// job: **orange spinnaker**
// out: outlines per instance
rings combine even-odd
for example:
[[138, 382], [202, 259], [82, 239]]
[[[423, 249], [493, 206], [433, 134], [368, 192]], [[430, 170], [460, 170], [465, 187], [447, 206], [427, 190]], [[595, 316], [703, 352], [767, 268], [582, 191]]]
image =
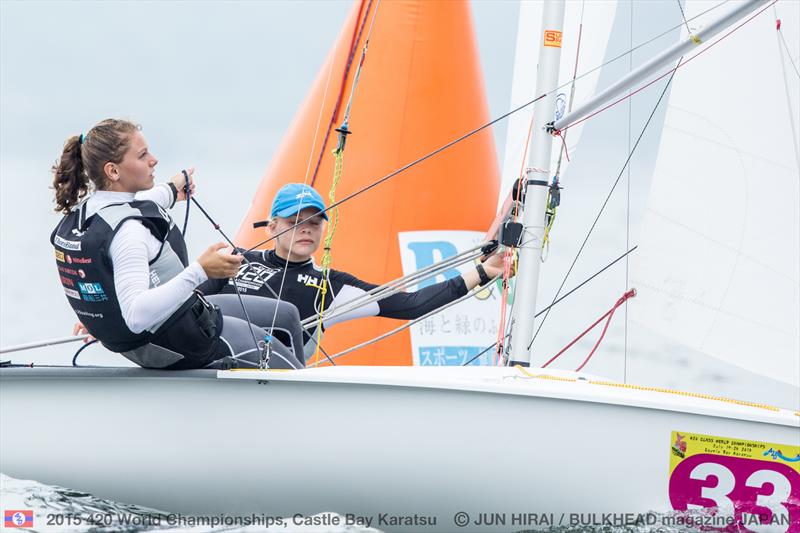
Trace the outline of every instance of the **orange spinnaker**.
[[[418, 0], [362, 1], [356, 2], [334, 46], [262, 180], [235, 240], [240, 246], [251, 247], [267, 238], [263, 229], [253, 230], [253, 222], [268, 218], [272, 197], [284, 183], [305, 181], [310, 156], [309, 182], [327, 199], [333, 176], [333, 150], [337, 143], [337, 132], [330, 131], [326, 145], [322, 147], [338, 98], [342, 100], [330, 130], [339, 128], [374, 10], [378, 9], [365, 62], [353, 101], [342, 176], [335, 193], [338, 200], [489, 121], [488, 112], [470, 10], [467, 2]], [[402, 276], [398, 232], [428, 230], [486, 230], [494, 219], [499, 183], [499, 174], [491, 128], [479, 133], [342, 205], [332, 248], [332, 268], [347, 271], [361, 279], [379, 284]], [[321, 344], [330, 355], [399, 326], [399, 321], [370, 317], [339, 324], [326, 331]], [[412, 362], [409, 332], [405, 331], [338, 359], [336, 364], [408, 365]], [[321, 105], [322, 117], [315, 143], [314, 136]], [[345, 68], [352, 49], [353, 60], [345, 78]], [[326, 85], [331, 60], [333, 64], [326, 97]], [[314, 171], [320, 152], [323, 157], [315, 176]]]

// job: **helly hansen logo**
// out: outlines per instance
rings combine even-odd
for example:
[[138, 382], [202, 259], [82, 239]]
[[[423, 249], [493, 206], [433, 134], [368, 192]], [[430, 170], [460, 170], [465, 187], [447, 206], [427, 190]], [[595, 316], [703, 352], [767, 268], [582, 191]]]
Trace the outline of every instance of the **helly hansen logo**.
[[318, 278], [314, 277], [304, 274], [299, 274], [297, 280], [298, 282], [303, 284], [307, 286], [319, 286], [320, 282]]

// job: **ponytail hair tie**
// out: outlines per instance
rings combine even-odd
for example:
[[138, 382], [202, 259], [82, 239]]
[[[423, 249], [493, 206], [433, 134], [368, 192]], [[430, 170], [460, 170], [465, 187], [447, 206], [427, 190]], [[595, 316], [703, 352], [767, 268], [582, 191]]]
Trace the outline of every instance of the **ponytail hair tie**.
[[84, 134], [80, 134], [79, 139], [79, 145], [82, 145], [84, 142], [85, 138]]

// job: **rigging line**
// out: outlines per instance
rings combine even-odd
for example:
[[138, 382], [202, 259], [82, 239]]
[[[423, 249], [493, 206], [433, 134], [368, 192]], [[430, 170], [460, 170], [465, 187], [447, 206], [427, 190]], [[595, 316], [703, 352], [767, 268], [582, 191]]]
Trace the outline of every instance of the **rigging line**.
[[[342, 199], [319, 211], [297, 223], [299, 225], [316, 216], [329, 211], [383, 183], [414, 166], [430, 158], [489, 127], [515, 113], [527, 107], [544, 98], [553, 91], [541, 95], [476, 128], [464, 134], [459, 137], [405, 165], [370, 184], [354, 192]], [[251, 251], [273, 240], [283, 234], [291, 230], [293, 228], [287, 228], [281, 232], [255, 245], [246, 251]]]
[[[687, 32], [688, 35], [691, 36], [692, 32], [687, 21], [684, 10], [681, 0], [676, 0], [679, 8], [680, 10], [681, 16], [685, 25]], [[633, 5], [631, 2], [631, 12], [633, 9]]]
[[[783, 78], [787, 102], [787, 106], [789, 109], [789, 121], [791, 129], [793, 142], [793, 149], [798, 167], [800, 169], [800, 149], [794, 117], [794, 111], [792, 107], [791, 92], [785, 64], [784, 55], [780, 47], [780, 43], [783, 38], [781, 27], [781, 22], [777, 15], [777, 11], [773, 5], [773, 11], [776, 18], [776, 29], [779, 37], [778, 41], [778, 54], [780, 58]], [[787, 47], [786, 54], [791, 62], [791, 57]], [[784, 47], [786, 45], [785, 40], [783, 40]]]
[[667, 76], [673, 73], [679, 68], [687, 64], [719, 43], [762, 13], [771, 6], [773, 6], [778, 0], [772, 2], [745, 20], [718, 39], [699, 51], [695, 54], [682, 62], [683, 55], [676, 66], [625, 96], [615, 101], [577, 121], [564, 127], [559, 131], [563, 132], [595, 116], [629, 98]]
[[[238, 249], [219, 226], [197, 200], [195, 196], [187, 197], [187, 211], [188, 207], [189, 201], [193, 202], [199, 208], [202, 213], [209, 221], [212, 225], [223, 237], [232, 248], [234, 254], [238, 253]], [[240, 293], [239, 287], [236, 281], [236, 276], [230, 278], [234, 285], [239, 302], [245, 316], [251, 336], [257, 351], [259, 350], [258, 344], [248, 312]], [[242, 252], [242, 258], [250, 268], [250, 263]], [[231, 356], [236, 356], [232, 352]]]
[[[630, 249], [630, 203], [631, 181], [631, 166], [628, 164], [626, 172], [626, 193], [626, 249]], [[624, 337], [623, 378], [623, 382], [627, 383], [628, 330], [628, 305], [626, 299], [624, 311]], [[632, 117], [632, 99], [628, 98], [628, 105], [627, 144], [627, 149], [630, 153], [631, 147]], [[629, 38], [629, 43], [631, 46], [633, 41], [634, 9], [633, 2], [630, 3], [630, 21], [631, 19]], [[629, 257], [625, 258], [625, 280], [624, 291], [629, 285]], [[633, 53], [628, 58], [629, 64], [628, 72], [633, 71]], [[677, 0], [684, 22], [686, 22], [685, 16], [681, 2], [683, 0]], [[688, 23], [686, 23], [687, 31], [691, 34]]]
[[[463, 135], [425, 155], [392, 172], [369, 185], [349, 195], [328, 207], [296, 223], [298, 225], [319, 214], [324, 213], [379, 185], [414, 166], [428, 159], [489, 127], [526, 108], [556, 91], [569, 85], [572, 82], [567, 82], [511, 110]], [[678, 25], [644, 42], [606, 62], [578, 76], [575, 80], [579, 80], [597, 70], [625, 56], [676, 29], [682, 26]], [[246, 250], [248, 252], [256, 249], [263, 245], [268, 243], [285, 233], [291, 231], [292, 227], [286, 229]], [[724, 1], [702, 12], [689, 20], [689, 22], [716, 9], [731, 0]], [[662, 78], [670, 73], [666, 72]]]
[[786, 50], [786, 54], [796, 74], [800, 77], [800, 72], [792, 57], [791, 53], [782, 31], [781, 30], [781, 21], [778, 19], [776, 10], [773, 4], [773, 10], [774, 10], [777, 22], [776, 26], [777, 32], [785, 50]]
[[[360, 24], [355, 24], [350, 46], [350, 51], [347, 62], [344, 69], [336, 104], [332, 113], [320, 151], [310, 184], [313, 187], [315, 183], [322, 160], [324, 156], [326, 146], [343, 101], [346, 82], [357, 49], [357, 45], [360, 40], [368, 15], [373, 0], [370, 0], [367, 5], [367, 9]], [[357, 19], [361, 19], [361, 15], [364, 5], [364, 1], [362, 0]], [[332, 68], [334, 62], [332, 57], [330, 69]]]
[[380, 6], [380, 0], [377, 0], [377, 4], [370, 23], [370, 27], [367, 34], [362, 51], [358, 66], [356, 70], [350, 94], [343, 118], [343, 122], [345, 126], [349, 121], [350, 112], [355, 92], [360, 78], [360, 74], [366, 58], [368, 48], [375, 22], [376, 17]]
[[[323, 98], [320, 107], [313, 137], [311, 150], [309, 152], [306, 171], [303, 184], [308, 185], [309, 173], [312, 159], [315, 149], [323, 112], [327, 98], [329, 88], [332, 75], [333, 65], [332, 59], [329, 68]], [[265, 288], [266, 286], [275, 297], [277, 301], [273, 315], [270, 331], [273, 331], [276, 323], [278, 311], [284, 286], [291, 255], [289, 251], [286, 259], [280, 281], [278, 293], [276, 294], [269, 285], [267, 281], [262, 278], [260, 272], [256, 273], [256, 276], [263, 281]], [[294, 243], [298, 224], [294, 224], [291, 229], [289, 248], [290, 251]], [[304, 196], [299, 203], [302, 210]], [[298, 211], [294, 221], [300, 216]], [[318, 343], [317, 347], [322, 348]]]
[[[495, 282], [500, 277], [498, 276], [489, 281], [491, 282], [483, 287], [479, 285], [470, 290], [468, 293], [449, 303], [431, 311], [420, 317], [410, 321], [394, 329], [375, 338], [368, 340], [329, 357], [332, 359], [336, 359], [347, 354], [380, 341], [399, 332], [404, 330], [429, 317], [470, 298], [474, 297]], [[310, 366], [318, 366], [319, 363], [314, 362]]]
[[[579, 249], [557, 291], [554, 299], [557, 298], [566, 282], [589, 239], [625, 171], [631, 160], [637, 148], [670, 86], [675, 74], [674, 68], [670, 77], [667, 81], [659, 97], [650, 114], [624, 164], [613, 184]], [[533, 343], [541, 330], [544, 323], [549, 315], [549, 311], [545, 315], [527, 346], [529, 351]], [[680, 66], [682, 58], [677, 61]]]
[[[577, 73], [579, 62], [579, 58], [581, 46], [584, 14], [585, 6], [585, 0], [583, 0], [581, 10], [577, 43], [576, 48], [575, 62], [573, 71], [573, 75], [571, 83], [570, 96], [568, 106], [565, 112], [567, 114], [571, 112], [573, 105], [575, 93]], [[561, 136], [562, 143], [556, 167], [555, 176], [559, 176], [562, 163], [562, 159], [567, 149], [566, 140], [566, 133]]]
[[[382, 289], [371, 294], [366, 293], [354, 299], [347, 302], [338, 308], [330, 308], [328, 312], [321, 317], [326, 320], [332, 320], [347, 314], [355, 310], [370, 304], [387, 298], [409, 287], [409, 286], [436, 276], [442, 272], [451, 268], [457, 266], [471, 262], [485, 254], [480, 251], [457, 262], [447, 264], [439, 263], [440, 267], [433, 271], [428, 272], [424, 277], [411, 281], [393, 286], [389, 284], [377, 287], [375, 289]], [[319, 322], [318, 317], [309, 317], [301, 322], [301, 327], [308, 331], [312, 325]]]
[[[639, 247], [637, 245], [618, 257], [601, 269], [593, 274], [589, 277], [560, 297], [555, 300], [546, 307], [538, 311], [534, 316], [535, 319], [544, 313], [549, 312], [550, 309], [571, 295], [598, 276], [629, 255]], [[496, 346], [496, 343], [491, 345], [463, 365], [464, 366], [468, 365], [484, 353]], [[509, 337], [512, 333], [508, 332], [505, 337]]]
[[[567, 82], [507, 112], [446, 144], [394, 171], [363, 188], [349, 195], [328, 207], [298, 222], [298, 225], [319, 214], [324, 213], [379, 185], [414, 166], [428, 159], [489, 127], [526, 108], [556, 91], [569, 85], [572, 82]], [[682, 26], [678, 25], [654, 37], [602, 64], [578, 76], [575, 80], [579, 80], [597, 70], [625, 56], [676, 29]], [[248, 252], [256, 249], [263, 245], [268, 243], [285, 233], [291, 231], [292, 227], [286, 229], [246, 250]], [[706, 10], [689, 20], [690, 21], [702, 16], [716, 9], [730, 0], [724, 1]], [[670, 73], [666, 72], [663, 77]]]

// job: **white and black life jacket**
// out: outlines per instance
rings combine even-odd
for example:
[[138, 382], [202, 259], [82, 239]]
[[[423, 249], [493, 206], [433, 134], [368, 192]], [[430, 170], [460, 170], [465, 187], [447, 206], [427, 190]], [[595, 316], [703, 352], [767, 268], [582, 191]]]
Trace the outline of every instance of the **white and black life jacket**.
[[198, 292], [193, 293], [176, 312], [163, 321], [140, 333], [133, 333], [125, 323], [115, 290], [113, 266], [109, 253], [112, 240], [125, 221], [137, 218], [162, 244], [159, 254], [149, 263], [150, 288], [154, 288], [178, 275], [188, 264], [187, 250], [183, 237], [167, 212], [153, 201], [135, 201], [107, 205], [86, 219], [86, 200], [62, 219], [51, 235], [51, 242], [55, 249], [56, 263], [67, 300], [86, 329], [108, 349], [123, 355], [151, 343], [183, 356], [182, 362], [174, 367], [175, 357], [168, 361], [143, 361], [128, 357], [142, 366], [161, 368], [199, 368], [212, 361], [222, 327], [222, 316], [217, 307], [207, 303]]

